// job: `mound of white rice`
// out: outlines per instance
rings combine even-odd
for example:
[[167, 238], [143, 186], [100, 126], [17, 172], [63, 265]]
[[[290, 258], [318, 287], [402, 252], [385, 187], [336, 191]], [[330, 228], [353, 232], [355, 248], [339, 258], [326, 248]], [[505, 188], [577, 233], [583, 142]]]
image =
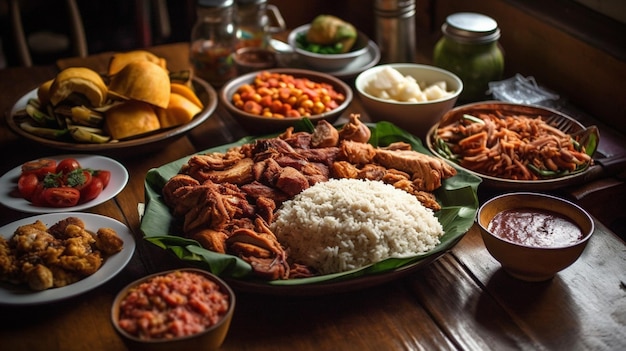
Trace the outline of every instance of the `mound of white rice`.
[[423, 206], [413, 195], [382, 182], [352, 179], [333, 179], [312, 186], [284, 203], [277, 212], [277, 217], [271, 228], [280, 242], [289, 249], [289, 256], [298, 262], [308, 265], [316, 269], [322, 274], [341, 272], [365, 266], [392, 257], [408, 257], [429, 251], [439, 243], [439, 239], [445, 232], [431, 210]]

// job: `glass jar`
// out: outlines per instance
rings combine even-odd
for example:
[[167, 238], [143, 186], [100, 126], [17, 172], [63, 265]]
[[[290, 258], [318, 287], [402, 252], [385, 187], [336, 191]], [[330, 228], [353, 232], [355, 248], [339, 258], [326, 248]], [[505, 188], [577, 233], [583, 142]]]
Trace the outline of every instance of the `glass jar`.
[[473, 101], [484, 100], [487, 95], [489, 81], [501, 80], [504, 68], [504, 57], [498, 42], [500, 31], [495, 20], [482, 14], [465, 12], [453, 14], [447, 17], [446, 21], [442, 26], [443, 37], [435, 45], [433, 56], [434, 65], [455, 73], [463, 82], [464, 88], [458, 100], [465, 101]]
[[191, 34], [190, 60], [194, 75], [206, 81], [217, 88], [221, 87], [224, 83], [236, 76], [236, 68], [231, 55], [235, 50], [237, 41], [236, 34], [235, 11], [234, 0], [197, 0], [197, 19]]
[[[238, 26], [237, 30], [238, 48], [247, 47], [256, 47], [265, 48], [269, 46], [270, 35], [286, 29], [286, 25], [278, 8], [274, 5], [267, 4], [267, 0], [237, 0], [237, 20]], [[277, 26], [271, 26], [268, 14], [272, 16], [273, 23], [277, 23]]]

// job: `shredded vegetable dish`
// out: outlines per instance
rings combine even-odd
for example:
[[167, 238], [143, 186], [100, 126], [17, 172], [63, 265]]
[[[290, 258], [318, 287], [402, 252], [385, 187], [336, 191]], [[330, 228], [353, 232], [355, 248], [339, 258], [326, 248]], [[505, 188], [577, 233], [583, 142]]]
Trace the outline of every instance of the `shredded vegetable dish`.
[[482, 113], [475, 116], [465, 114], [458, 121], [438, 128], [434, 139], [440, 155], [459, 164], [467, 169], [490, 176], [515, 180], [536, 180], [553, 178], [569, 174], [588, 167], [592, 162], [584, 147], [570, 135], [548, 124], [540, 117], [535, 118], [522, 115], [504, 115], [497, 113]]

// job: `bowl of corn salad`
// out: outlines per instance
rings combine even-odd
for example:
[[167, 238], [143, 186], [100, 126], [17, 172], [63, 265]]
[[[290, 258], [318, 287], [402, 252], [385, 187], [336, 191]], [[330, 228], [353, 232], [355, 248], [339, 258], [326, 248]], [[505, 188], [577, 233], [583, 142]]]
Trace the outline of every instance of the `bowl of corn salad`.
[[113, 326], [131, 350], [191, 350], [195, 349], [210, 350], [218, 349], [226, 338], [235, 306], [235, 296], [231, 288], [220, 278], [206, 271], [192, 268], [166, 271], [147, 276], [130, 283], [119, 292], [113, 302], [111, 314]]
[[314, 125], [321, 119], [333, 123], [341, 116], [353, 99], [353, 93], [350, 87], [342, 81], [328, 74], [302, 69], [279, 68], [252, 72], [233, 79], [225, 84], [219, 92], [220, 102], [233, 117], [249, 132], [255, 134], [263, 134], [275, 132], [280, 132], [307, 117]]

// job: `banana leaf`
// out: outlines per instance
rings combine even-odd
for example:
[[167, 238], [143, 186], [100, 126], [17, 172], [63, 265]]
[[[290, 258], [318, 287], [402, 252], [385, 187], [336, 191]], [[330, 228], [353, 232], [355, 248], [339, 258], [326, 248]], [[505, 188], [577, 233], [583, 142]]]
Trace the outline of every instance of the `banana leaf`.
[[[234, 255], [221, 254], [204, 249], [196, 241], [181, 237], [180, 224], [171, 215], [161, 196], [161, 190], [166, 182], [179, 171], [191, 156], [189, 156], [150, 170], [145, 178], [145, 192], [146, 204], [140, 227], [146, 240], [172, 253], [186, 263], [198, 266], [226, 279], [246, 281], [268, 286], [285, 286], [332, 283], [391, 272], [411, 266], [425, 264], [442, 255], [449, 250], [460, 240], [473, 224], [479, 204], [476, 191], [482, 179], [458, 168], [458, 174], [444, 181], [442, 187], [435, 191], [435, 196], [443, 208], [435, 213], [445, 232], [437, 246], [427, 253], [406, 258], [391, 258], [351, 271], [305, 278], [283, 280], [265, 281], [256, 279], [249, 264]], [[422, 144], [421, 140], [387, 121], [368, 125], [372, 133], [370, 143], [375, 146], [384, 146], [394, 142], [403, 141], [412, 145], [413, 149], [426, 154], [432, 155]], [[199, 153], [223, 152], [232, 147], [254, 141], [257, 137], [246, 137], [236, 142], [205, 150]], [[313, 127], [309, 120], [297, 126], [296, 130], [303, 130], [311, 132]]]

